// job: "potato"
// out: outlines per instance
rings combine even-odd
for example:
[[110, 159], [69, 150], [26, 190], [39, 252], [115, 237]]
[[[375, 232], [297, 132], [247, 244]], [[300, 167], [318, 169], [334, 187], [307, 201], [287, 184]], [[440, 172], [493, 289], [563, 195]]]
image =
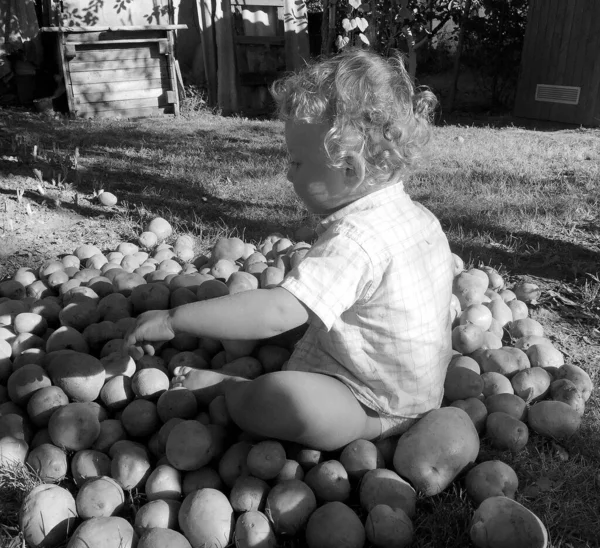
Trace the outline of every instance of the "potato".
[[283, 467], [275, 479], [277, 483], [291, 479], [303, 480], [305, 476], [304, 470], [298, 462], [292, 459], [287, 459]]
[[279, 535], [295, 535], [304, 528], [310, 516], [317, 508], [317, 504], [315, 496], [312, 490], [304, 482], [297, 480], [288, 480], [277, 484], [270, 490], [267, 499], [265, 509], [265, 514], [273, 525], [274, 532]]
[[68, 471], [67, 455], [63, 450], [50, 443], [43, 443], [31, 450], [26, 460], [27, 465], [37, 474], [44, 483], [57, 483], [65, 478]]
[[489, 372], [487, 373], [482, 373], [481, 377], [484, 381], [483, 394], [485, 398], [495, 394], [506, 393], [514, 394], [514, 390], [510, 380], [502, 374], [497, 372]]
[[462, 400], [479, 396], [482, 392], [483, 388], [483, 381], [480, 375], [471, 370], [464, 367], [454, 367], [447, 371], [444, 383], [444, 396], [448, 402], [452, 402], [458, 400]]
[[304, 477], [304, 481], [313, 491], [319, 501], [331, 502], [332, 501], [344, 501], [348, 499], [350, 495], [351, 488], [347, 472], [339, 461], [335, 460], [328, 460], [320, 463], [309, 470]]
[[236, 548], [277, 548], [277, 540], [267, 517], [261, 511], [249, 511], [240, 515], [237, 520], [235, 526], [235, 532]]
[[566, 364], [558, 369], [557, 375], [557, 379], [567, 379], [573, 382], [580, 391], [586, 403], [589, 398], [593, 389], [593, 384], [590, 377], [587, 372], [577, 365], [570, 364]]
[[117, 481], [124, 490], [130, 490], [142, 486], [145, 482], [151, 471], [151, 466], [148, 453], [145, 447], [139, 443], [127, 440], [121, 440], [113, 444], [109, 451], [109, 455], [112, 459], [111, 464], [111, 477]]
[[483, 373], [495, 372], [510, 377], [519, 371], [526, 368], [525, 364], [519, 360], [514, 354], [502, 347], [495, 349], [479, 349], [471, 355], [478, 363]]
[[80, 352], [70, 352], [62, 355], [50, 360], [47, 367], [47, 371], [53, 385], [59, 386], [70, 399], [76, 402], [87, 402], [97, 400], [105, 380], [105, 370], [100, 360], [90, 355]]
[[50, 418], [48, 425], [49, 433], [53, 443], [57, 446], [71, 451], [77, 451], [90, 448], [100, 434], [100, 422], [95, 412], [88, 406], [84, 403], [69, 403], [55, 411]]
[[464, 356], [460, 354], [456, 354], [451, 360], [448, 367], [448, 372], [455, 367], [463, 367], [471, 370], [480, 375], [481, 370], [479, 365], [476, 360], [468, 356]]
[[149, 529], [145, 529], [141, 535], [136, 548], [192, 548], [188, 540], [180, 533], [171, 529], [161, 528], [153, 528]]
[[159, 528], [178, 529], [178, 516], [182, 502], [172, 499], [156, 499], [145, 504], [138, 510], [135, 516], [134, 524], [136, 529], [142, 531], [148, 529]]
[[547, 548], [548, 536], [545, 527], [538, 517], [525, 507], [510, 498], [503, 496], [494, 496], [484, 500], [475, 512], [472, 518], [469, 530], [471, 540], [477, 548]]
[[125, 503], [125, 496], [122, 487], [112, 478], [105, 476], [101, 476], [96, 478], [92, 478], [87, 481], [79, 488], [76, 498], [77, 511], [80, 518], [85, 519], [89, 519], [95, 517], [107, 517], [119, 514]]
[[522, 450], [527, 444], [529, 437], [529, 433], [527, 425], [505, 413], [501, 412], [495, 412], [488, 415], [486, 422], [486, 434], [493, 446], [498, 449], [503, 450], [507, 450], [516, 453]]
[[381, 504], [386, 505], [392, 508], [399, 508], [410, 518], [414, 517], [415, 511], [417, 494], [415, 490], [411, 485], [392, 470], [383, 468], [367, 471], [364, 475], [361, 480], [359, 487], [359, 498], [361, 506], [365, 511], [369, 512], [376, 506]]
[[324, 504], [312, 513], [308, 520], [305, 533], [307, 548], [363, 548], [366, 536], [362, 522], [355, 512], [349, 507], [340, 501], [333, 501]]
[[513, 499], [518, 486], [518, 478], [515, 471], [507, 464], [499, 460], [489, 460], [481, 463], [477, 465], [468, 472], [465, 478], [465, 485], [467, 493], [477, 505], [487, 498], [495, 496], [505, 496]]
[[165, 449], [167, 458], [170, 464], [175, 468], [179, 470], [186, 471], [198, 469], [208, 464], [213, 457], [212, 448], [212, 438], [210, 432], [206, 426], [195, 420], [186, 420], [174, 426], [168, 436]]
[[184, 535], [193, 547], [210, 546], [216, 548], [224, 548], [230, 544], [235, 522], [233, 508], [224, 494], [214, 489], [204, 488], [191, 493], [186, 497], [181, 505], [178, 516], [179, 527]]
[[35, 392], [41, 389], [50, 387], [52, 383], [45, 371], [41, 366], [33, 364], [26, 364], [13, 372], [8, 379], [6, 386], [10, 400], [20, 406], [25, 407]]
[[14, 465], [15, 463], [24, 464], [29, 450], [29, 445], [24, 440], [10, 436], [4, 436], [0, 438], [0, 465]]
[[229, 500], [234, 511], [238, 512], [259, 511], [263, 512], [265, 505], [267, 496], [270, 489], [269, 485], [264, 480], [251, 476], [240, 476], [235, 482], [229, 496]]
[[286, 453], [282, 444], [275, 440], [265, 440], [254, 445], [249, 452], [247, 458], [247, 465], [249, 473], [258, 478], [265, 480], [269, 480], [275, 478], [284, 466], [286, 459]]
[[158, 465], [151, 473], [146, 480], [144, 490], [148, 501], [159, 499], [169, 499], [180, 500], [182, 493], [182, 488], [181, 473], [170, 465]]
[[346, 471], [349, 479], [360, 479], [367, 471], [386, 467], [381, 452], [373, 442], [362, 439], [358, 439], [345, 446], [342, 451], [339, 458], [341, 464]]
[[182, 491], [184, 498], [193, 491], [207, 487], [222, 491], [224, 490], [224, 485], [223, 481], [216, 470], [208, 466], [206, 466], [196, 470], [187, 472], [183, 474]]
[[488, 413], [485, 404], [480, 399], [473, 397], [462, 400], [457, 400], [452, 402], [449, 406], [459, 408], [465, 411], [471, 419], [478, 433], [483, 431]]
[[528, 415], [528, 423], [531, 429], [540, 435], [560, 440], [565, 440], [572, 436], [579, 428], [581, 424], [581, 415], [572, 407], [566, 403], [559, 401], [546, 400], [537, 403], [530, 407]]
[[59, 486], [48, 484], [42, 484], [33, 488], [25, 497], [19, 511], [19, 527], [28, 546], [32, 548], [48, 548], [60, 546], [64, 543], [68, 535], [74, 529], [78, 517], [75, 500], [69, 491]]
[[130, 523], [122, 517], [112, 516], [110, 517], [96, 517], [85, 521], [78, 526], [67, 544], [67, 548], [135, 548], [137, 545], [138, 537]]
[[478, 433], [468, 414], [460, 408], [446, 407], [429, 412], [400, 437], [394, 454], [393, 465], [398, 474], [408, 479], [417, 490], [429, 496], [442, 492], [468, 464], [476, 459], [480, 446]]
[[101, 476], [109, 476], [111, 468], [111, 460], [106, 454], [94, 449], [79, 450], [72, 456], [70, 466], [71, 474], [76, 485], [80, 486], [88, 479]]
[[583, 415], [585, 408], [585, 401], [582, 394], [574, 383], [568, 379], [564, 378], [552, 382], [550, 386], [550, 396], [552, 400], [565, 402], [572, 407], [581, 415]]
[[545, 397], [549, 389], [552, 379], [551, 375], [546, 371], [539, 367], [535, 367], [518, 372], [510, 381], [514, 389], [514, 393], [528, 403], [532, 403]]
[[507, 324], [507, 328], [511, 337], [514, 339], [518, 339], [522, 337], [533, 335], [544, 336], [543, 326], [536, 320], [527, 317], [515, 320]]
[[500, 393], [498, 394], [493, 394], [486, 398], [484, 402], [487, 409], [488, 414], [495, 412], [503, 412], [520, 421], [525, 421], [527, 414], [527, 404], [522, 398], [514, 394], [506, 393]]
[[219, 475], [227, 487], [232, 488], [238, 477], [248, 474], [247, 461], [248, 455], [253, 445], [246, 441], [241, 441], [231, 445], [223, 454], [219, 461], [218, 468]]
[[373, 548], [403, 548], [407, 547], [412, 543], [414, 530], [411, 519], [399, 508], [393, 508], [383, 504], [379, 504], [372, 508], [372, 510], [368, 513], [365, 525], [366, 538]]
[[558, 368], [564, 365], [564, 355], [556, 348], [549, 344], [541, 343], [543, 344], [535, 344], [529, 347], [526, 352], [532, 367], [541, 367], [546, 368], [550, 367], [554, 368]]

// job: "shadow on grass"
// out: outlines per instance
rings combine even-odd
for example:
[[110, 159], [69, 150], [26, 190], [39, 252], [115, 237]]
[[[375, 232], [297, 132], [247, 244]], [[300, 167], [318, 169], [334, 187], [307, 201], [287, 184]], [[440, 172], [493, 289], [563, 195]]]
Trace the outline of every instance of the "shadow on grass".
[[[273, 125], [246, 121], [233, 131], [231, 126], [221, 128], [208, 121], [203, 129], [192, 119], [188, 125], [159, 120], [155, 124], [145, 121], [135, 125], [131, 122], [103, 124], [87, 121], [50, 122], [38, 116], [21, 114], [0, 116], [0, 128], [5, 127], [14, 135], [26, 135], [30, 145], [40, 142], [46, 151], [52, 150], [52, 143], [66, 154], [78, 147], [96, 164], [70, 183], [76, 191], [90, 195], [96, 185], [117, 193], [122, 204], [127, 204], [133, 215], [168, 214], [184, 229], [193, 232], [200, 225], [213, 225], [256, 240], [271, 232], [291, 233], [298, 227], [299, 207], [279, 202], [271, 203], [259, 194], [249, 200], [240, 187], [240, 197], [220, 197], [219, 185], [230, 171], [232, 179], [260, 180], [262, 166], [283, 161], [285, 155], [281, 129]], [[426, 186], [415, 189], [416, 199], [434, 211], [450, 235], [453, 250], [464, 259], [505, 266], [513, 274], [535, 274], [559, 280], [568, 279], [585, 272], [596, 272], [600, 264], [600, 253], [582, 239], [560, 239], [553, 228], [547, 236], [532, 233], [515, 226], [515, 230], [508, 230], [493, 222], [494, 212], [474, 211], [460, 205], [436, 205], [436, 196], [427, 194]], [[201, 177], [187, 179], [173, 175], [173, 159], [181, 158], [187, 146], [190, 164], [204, 170]], [[489, 174], [465, 173], [474, 190], [489, 183]], [[85, 216], [99, 215], [94, 208], [64, 202], [64, 207]], [[537, 212], [526, 205], [517, 205], [513, 217], [525, 219]], [[592, 223], [585, 227], [591, 241], [596, 237], [600, 228]], [[514, 174], [500, 175], [505, 177], [507, 185], [524, 185], [513, 178]], [[60, 167], [48, 161], [42, 168], [47, 172]], [[20, 166], [21, 171], [30, 175], [35, 164]], [[558, 129], [559, 125], [543, 124], [549, 131]], [[3, 138], [5, 153], [11, 139]], [[561, 205], [558, 199], [551, 207], [559, 209]], [[33, 192], [27, 196], [41, 203]], [[110, 159], [102, 166], [102, 155]], [[591, 206], [594, 198], [590, 195], [587, 200]], [[470, 234], [486, 236], [471, 239]], [[152, 165], [147, 165], [147, 158], [152, 158]], [[466, 237], [454, 237], [459, 232]], [[273, 165], [268, 172], [272, 178]]]

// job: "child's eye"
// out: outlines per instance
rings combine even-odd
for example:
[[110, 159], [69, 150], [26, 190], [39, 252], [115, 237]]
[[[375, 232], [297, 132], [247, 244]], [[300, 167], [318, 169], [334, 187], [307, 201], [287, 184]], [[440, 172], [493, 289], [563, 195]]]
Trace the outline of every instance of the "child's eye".
[[298, 162], [290, 160], [288, 163], [289, 163], [289, 166], [295, 168], [299, 166], [301, 164]]

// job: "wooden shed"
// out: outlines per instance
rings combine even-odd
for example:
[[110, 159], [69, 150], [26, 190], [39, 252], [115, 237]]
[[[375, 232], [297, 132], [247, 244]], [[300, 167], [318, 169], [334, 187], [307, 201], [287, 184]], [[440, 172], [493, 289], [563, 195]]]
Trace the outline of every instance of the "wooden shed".
[[184, 69], [193, 69], [192, 77], [207, 90], [207, 101], [210, 106], [219, 108], [224, 114], [264, 112], [270, 107], [269, 84], [284, 72], [297, 69], [309, 59], [307, 6], [300, 0], [142, 0], [114, 2], [99, 0], [45, 0], [49, 24], [42, 30], [56, 35], [58, 56], [66, 88], [70, 112], [79, 116], [126, 117], [179, 113], [179, 95], [184, 91], [178, 56], [184, 59]]
[[530, 0], [528, 17], [514, 111], [515, 116], [591, 126], [600, 126], [600, 0]]

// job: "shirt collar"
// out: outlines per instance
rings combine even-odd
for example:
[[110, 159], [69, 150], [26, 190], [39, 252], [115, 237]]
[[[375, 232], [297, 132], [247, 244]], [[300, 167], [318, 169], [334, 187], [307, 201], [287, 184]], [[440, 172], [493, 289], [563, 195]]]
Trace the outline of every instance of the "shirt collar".
[[350, 214], [377, 208], [395, 199], [401, 195], [405, 196], [404, 185], [402, 181], [389, 185], [381, 189], [370, 193], [345, 206], [323, 219], [316, 228], [317, 235], [322, 235], [332, 224]]

